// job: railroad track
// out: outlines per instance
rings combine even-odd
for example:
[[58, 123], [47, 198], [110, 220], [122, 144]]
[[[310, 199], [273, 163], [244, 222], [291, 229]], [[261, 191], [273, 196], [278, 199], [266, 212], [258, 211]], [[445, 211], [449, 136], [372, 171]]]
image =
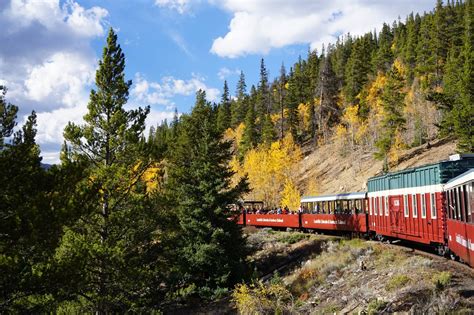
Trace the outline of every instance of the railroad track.
[[406, 252], [416, 255], [422, 256], [436, 261], [443, 262], [449, 265], [455, 269], [460, 269], [470, 274], [474, 277], [474, 269], [468, 265], [462, 262], [450, 259], [431, 252], [429, 248], [419, 248], [419, 244], [411, 244], [404, 242], [400, 242], [395, 243], [379, 242], [377, 243], [382, 244], [390, 248], [395, 248], [399, 249], [402, 248], [406, 249]]

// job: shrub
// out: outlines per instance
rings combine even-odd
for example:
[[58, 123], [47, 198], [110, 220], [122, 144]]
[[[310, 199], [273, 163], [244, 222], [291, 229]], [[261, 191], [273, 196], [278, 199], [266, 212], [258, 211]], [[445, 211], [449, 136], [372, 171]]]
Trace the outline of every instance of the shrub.
[[238, 309], [240, 314], [265, 314], [272, 313], [276, 314], [287, 313], [291, 308], [291, 303], [293, 298], [291, 294], [282, 283], [270, 283], [266, 285], [261, 281], [249, 285], [245, 284], [241, 284], [237, 285], [232, 295], [232, 298]]
[[387, 302], [381, 300], [375, 299], [371, 301], [370, 301], [368, 305], [367, 306], [366, 314], [370, 315], [375, 314], [382, 311], [386, 306], [387, 304]]
[[442, 290], [450, 283], [452, 278], [452, 274], [450, 272], [444, 271], [443, 272], [439, 272], [433, 275], [432, 280], [432, 282], [437, 290]]
[[284, 235], [278, 240], [280, 241], [287, 244], [293, 244], [298, 242], [309, 237], [309, 235], [308, 234], [298, 233], [292, 233], [288, 235]]
[[386, 290], [389, 291], [395, 290], [401, 288], [411, 281], [411, 280], [408, 276], [404, 275], [396, 275], [391, 278], [386, 285]]
[[322, 282], [320, 275], [317, 270], [310, 268], [303, 268], [297, 275], [295, 279], [291, 283], [290, 289], [292, 293], [301, 298], [302, 295], [306, 294], [311, 287]]

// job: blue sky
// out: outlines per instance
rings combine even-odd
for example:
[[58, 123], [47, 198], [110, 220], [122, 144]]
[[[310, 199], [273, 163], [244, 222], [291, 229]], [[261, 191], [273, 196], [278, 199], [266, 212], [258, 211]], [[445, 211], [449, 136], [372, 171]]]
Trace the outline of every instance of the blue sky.
[[341, 0], [323, 1], [307, 0], [55, 0], [0, 0], [0, 84], [8, 86], [7, 100], [20, 107], [19, 122], [23, 121], [28, 113], [34, 110], [38, 113], [38, 133], [37, 140], [41, 147], [44, 163], [57, 163], [62, 139], [62, 131], [68, 120], [80, 123], [85, 112], [89, 91], [93, 86], [95, 70], [104, 45], [107, 28], [112, 27], [116, 30], [127, 60], [126, 76], [133, 81], [128, 107], [151, 105], [152, 111], [147, 123], [152, 125], [172, 116], [175, 106], [181, 112], [188, 112], [194, 103], [196, 89], [205, 89], [211, 102], [219, 100], [225, 78], [233, 95], [240, 70], [245, 73], [248, 88], [258, 82], [260, 59], [264, 58], [271, 79], [278, 75], [282, 61], [288, 70], [300, 55], [305, 57], [309, 49], [319, 49], [323, 43], [334, 42], [339, 34], [351, 33], [356, 36], [380, 27], [384, 21], [390, 23], [400, 16], [403, 20], [411, 12], [431, 11], [435, 4], [434, 0], [407, 1]]

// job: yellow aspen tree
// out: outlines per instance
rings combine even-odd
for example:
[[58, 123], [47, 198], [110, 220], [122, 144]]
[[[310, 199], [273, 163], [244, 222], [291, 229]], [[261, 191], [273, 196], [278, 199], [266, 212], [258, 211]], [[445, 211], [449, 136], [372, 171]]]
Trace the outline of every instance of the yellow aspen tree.
[[295, 185], [292, 180], [288, 179], [286, 179], [282, 194], [281, 204], [284, 208], [286, 206], [291, 210], [296, 210], [299, 208], [301, 199], [300, 193]]

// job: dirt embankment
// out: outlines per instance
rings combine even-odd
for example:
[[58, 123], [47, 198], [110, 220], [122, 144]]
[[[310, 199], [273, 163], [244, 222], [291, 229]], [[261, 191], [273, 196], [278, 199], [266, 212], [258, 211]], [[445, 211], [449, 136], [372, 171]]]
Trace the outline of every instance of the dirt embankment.
[[296, 236], [285, 233], [266, 230], [261, 230], [250, 235], [250, 243], [257, 246], [252, 259], [271, 261], [283, 251], [291, 251], [310, 242], [321, 242], [316, 253], [308, 253], [308, 257], [292, 268], [265, 282], [258, 282], [237, 287], [233, 294], [236, 307], [241, 314], [304, 314], [351, 313], [374, 314], [400, 312], [415, 313], [471, 313], [474, 308], [474, 271], [467, 267], [437, 256], [417, 253], [409, 248], [356, 239], [348, 240], [320, 235], [302, 236], [297, 232], [293, 232]]
[[[365, 191], [366, 187], [367, 179], [381, 173], [383, 166], [383, 162], [374, 158], [373, 152], [365, 152], [357, 151], [351, 152], [341, 155], [338, 151], [337, 146], [333, 144], [319, 146], [314, 152], [309, 146], [304, 148], [307, 154], [301, 162], [298, 171], [298, 185], [301, 191], [306, 195], [308, 192], [308, 186], [313, 186], [311, 194], [328, 194], [350, 192]], [[399, 162], [396, 166], [392, 166], [390, 170], [399, 170], [437, 162], [442, 160], [446, 160], [451, 155], [455, 153], [455, 145], [454, 141], [438, 140], [424, 145], [406, 150], [401, 153], [399, 158]]]

